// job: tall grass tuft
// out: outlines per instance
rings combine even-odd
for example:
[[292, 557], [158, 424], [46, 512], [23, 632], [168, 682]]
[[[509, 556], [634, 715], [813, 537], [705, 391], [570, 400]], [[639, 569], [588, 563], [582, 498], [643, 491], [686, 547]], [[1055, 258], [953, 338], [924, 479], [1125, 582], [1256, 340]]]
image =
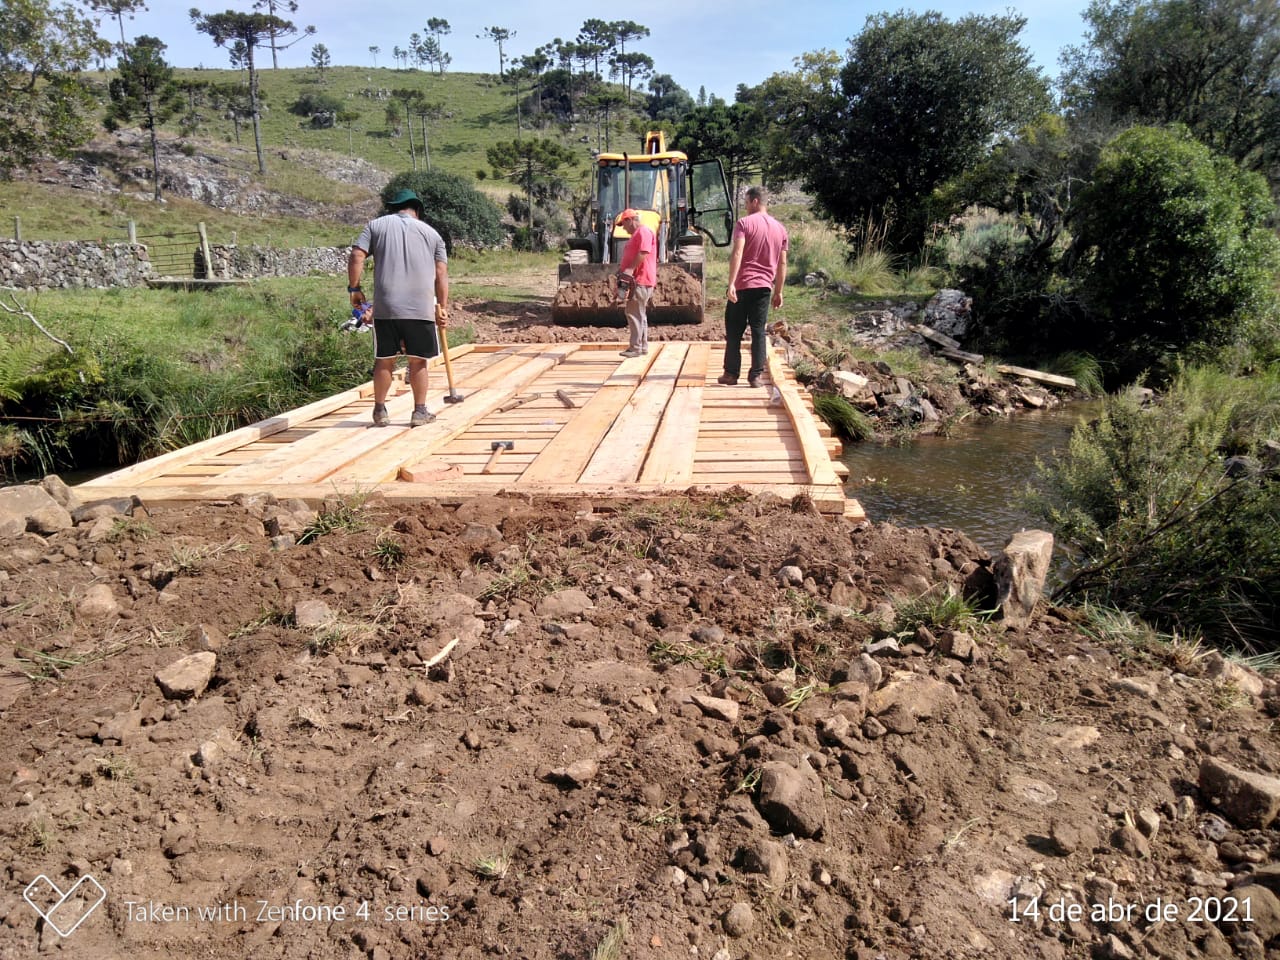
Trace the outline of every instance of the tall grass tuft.
[[884, 249], [863, 249], [855, 254], [849, 265], [847, 273], [850, 283], [854, 289], [864, 294], [875, 296], [896, 292], [901, 288], [901, 284], [894, 270], [894, 258]]
[[869, 419], [845, 398], [837, 394], [818, 393], [814, 395], [813, 401], [815, 410], [832, 428], [845, 437], [858, 442], [871, 438], [874, 434], [874, 430]]
[[1046, 366], [1048, 372], [1074, 379], [1079, 390], [1087, 396], [1092, 397], [1100, 396], [1105, 392], [1103, 371], [1101, 365], [1091, 354], [1075, 351], [1068, 351], [1053, 358]]
[[820, 273], [833, 280], [843, 279], [846, 274], [849, 247], [846, 239], [828, 224], [816, 221], [808, 221], [788, 225], [789, 240], [788, 265], [794, 277], [802, 278], [809, 274]]

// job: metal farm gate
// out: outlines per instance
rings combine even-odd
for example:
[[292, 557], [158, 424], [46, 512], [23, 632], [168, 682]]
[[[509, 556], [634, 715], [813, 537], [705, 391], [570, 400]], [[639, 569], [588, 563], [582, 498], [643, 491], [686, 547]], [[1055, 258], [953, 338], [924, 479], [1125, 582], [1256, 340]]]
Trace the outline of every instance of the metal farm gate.
[[172, 231], [160, 234], [136, 237], [136, 242], [146, 245], [155, 278], [168, 278], [211, 279], [211, 257], [205, 225], [201, 222], [195, 231], [179, 233]]

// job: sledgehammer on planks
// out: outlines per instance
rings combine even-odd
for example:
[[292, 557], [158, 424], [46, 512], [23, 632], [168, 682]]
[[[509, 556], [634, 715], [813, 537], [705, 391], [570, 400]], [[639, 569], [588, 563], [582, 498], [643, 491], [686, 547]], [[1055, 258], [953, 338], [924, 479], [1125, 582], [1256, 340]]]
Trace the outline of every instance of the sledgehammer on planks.
[[491, 454], [488, 460], [482, 469], [482, 474], [491, 474], [497, 463], [503, 453], [514, 449], [514, 441], [508, 440], [500, 440], [491, 442]]

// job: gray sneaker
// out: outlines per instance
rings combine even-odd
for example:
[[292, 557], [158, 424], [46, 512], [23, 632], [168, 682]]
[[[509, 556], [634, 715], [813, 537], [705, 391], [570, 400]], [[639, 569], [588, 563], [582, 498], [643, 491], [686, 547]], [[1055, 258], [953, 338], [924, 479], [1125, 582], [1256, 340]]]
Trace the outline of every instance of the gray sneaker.
[[413, 427], [430, 423], [436, 419], [436, 415], [428, 410], [425, 406], [415, 407], [412, 413], [410, 422], [410, 426]]
[[374, 404], [372, 417], [374, 426], [379, 427], [389, 426], [390, 420], [388, 412], [384, 404]]

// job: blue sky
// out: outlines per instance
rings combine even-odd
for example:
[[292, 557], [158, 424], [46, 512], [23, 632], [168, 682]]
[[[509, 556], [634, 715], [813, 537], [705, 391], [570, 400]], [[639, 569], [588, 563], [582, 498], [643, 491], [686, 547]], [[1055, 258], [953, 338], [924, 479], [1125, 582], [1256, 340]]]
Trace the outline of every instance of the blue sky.
[[[1084, 0], [1039, 0], [1034, 4], [955, 2], [886, 5], [832, 0], [654, 0], [612, 5], [601, 13], [579, 4], [493, 0], [483, 3], [411, 3], [383, 0], [361, 3], [348, 0], [298, 0], [298, 12], [283, 15], [298, 25], [314, 24], [318, 31], [281, 54], [281, 66], [309, 66], [312, 45], [324, 43], [335, 65], [373, 65], [368, 46], [379, 45], [378, 66], [391, 66], [394, 46], [407, 47], [410, 33], [424, 33], [427, 19], [442, 16], [453, 27], [443, 46], [453, 57], [453, 71], [497, 72], [496, 45], [477, 36], [486, 25], [516, 30], [506, 54], [520, 56], [558, 36], [571, 40], [587, 16], [634, 20], [651, 29], [651, 36], [634, 47], [653, 56], [658, 71], [670, 74], [696, 97], [700, 86], [731, 101], [738, 83], [754, 85], [774, 73], [791, 69], [795, 56], [824, 47], [845, 53], [849, 38], [860, 32], [869, 14], [901, 10], [936, 10], [953, 21], [967, 14], [998, 15], [1013, 9], [1029, 21], [1020, 38], [1047, 76], [1056, 78], [1061, 48], [1082, 42]], [[167, 59], [176, 66], [226, 67], [227, 55], [191, 26], [187, 13], [192, 3], [178, 0], [149, 0], [149, 9], [124, 24], [127, 38], [150, 33], [168, 44]], [[205, 13], [251, 9], [250, 0], [209, 0], [196, 6]], [[113, 19], [102, 24], [101, 32], [110, 40], [119, 36]]]

